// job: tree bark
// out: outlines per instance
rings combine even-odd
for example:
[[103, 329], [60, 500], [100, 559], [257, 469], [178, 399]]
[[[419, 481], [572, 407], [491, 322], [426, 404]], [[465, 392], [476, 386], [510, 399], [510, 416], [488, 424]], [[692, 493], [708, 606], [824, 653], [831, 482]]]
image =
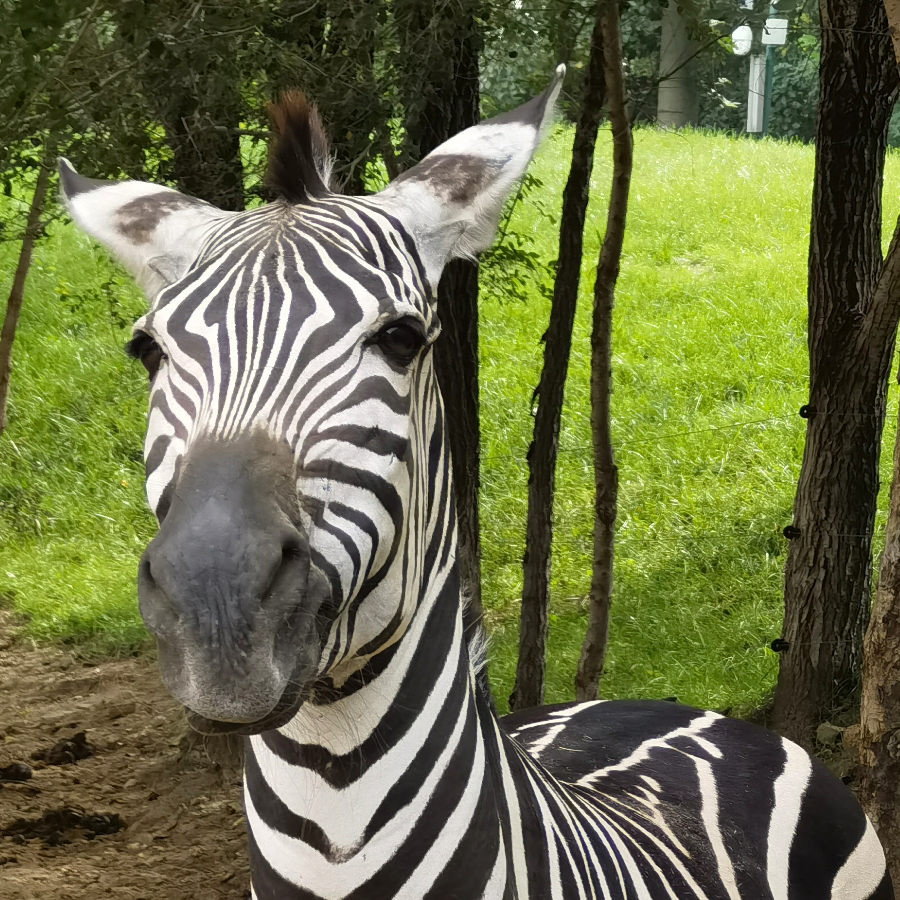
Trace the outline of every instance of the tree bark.
[[553, 525], [553, 510], [558, 439], [578, 294], [583, 247], [583, 233], [596, 140], [605, 93], [600, 4], [591, 40], [589, 58], [573, 145], [571, 166], [563, 197], [557, 268], [548, 326], [544, 336], [543, 368], [533, 399], [537, 403], [532, 440], [527, 455], [529, 470], [528, 495], [518, 658], [515, 684], [508, 702], [511, 710], [540, 705], [543, 700]]
[[447, 439], [450, 445], [457, 512], [460, 580], [467, 598], [467, 626], [480, 621], [483, 616], [480, 587], [479, 454], [480, 442], [478, 366], [478, 265], [468, 260], [453, 260], [444, 271], [438, 290], [438, 304], [442, 333], [435, 345], [435, 366], [444, 404]]
[[881, 243], [881, 190], [887, 135], [898, 79], [881, 0], [820, 0], [822, 36], [808, 287], [810, 379], [807, 434], [793, 514], [785, 576], [785, 612], [779, 674], [775, 694], [774, 725], [783, 735], [810, 747], [817, 723], [858, 701], [862, 642], [870, 602], [871, 542], [878, 489], [878, 465], [887, 385], [898, 317], [897, 299], [876, 290], [882, 270]]
[[862, 677], [862, 690], [859, 745], [862, 774], [857, 786], [859, 799], [880, 837], [886, 853], [888, 865], [894, 884], [900, 884], [900, 439], [895, 444], [890, 502], [883, 554], [871, 620], [865, 636]]
[[[858, 795], [884, 846], [889, 871], [894, 884], [900, 886], [900, 431], [894, 447], [892, 479], [884, 548], [871, 618], [864, 640], [863, 653], [861, 709], [858, 743], [862, 773], [857, 786]], [[877, 301], [884, 309], [893, 311], [900, 301], [900, 222], [878, 283]], [[896, 61], [900, 66], [900, 0], [884, 0]], [[887, 316], [886, 327], [896, 327], [896, 321]]]
[[[459, 527], [458, 548], [461, 584], [467, 597], [466, 626], [470, 627], [482, 619], [480, 563], [481, 555], [479, 511], [480, 461], [478, 330], [478, 263], [466, 260], [454, 260], [446, 269], [438, 287], [438, 310], [443, 330], [434, 348], [435, 366], [444, 404], [447, 438], [450, 448]], [[465, 14], [454, 17], [444, 41], [434, 45], [432, 53], [440, 54], [440, 59], [424, 61], [424, 69], [430, 74], [419, 80], [418, 96], [425, 99], [418, 106], [418, 112], [406, 125], [419, 159], [458, 132], [476, 124], [479, 118], [479, 73], [478, 50], [480, 38], [472, 7]], [[429, 5], [417, 1], [411, 13], [426, 22], [431, 18]], [[412, 29], [414, 35], [422, 34], [422, 30]]]
[[660, 61], [657, 107], [657, 122], [661, 127], [680, 128], [697, 123], [699, 115], [699, 92], [696, 61], [697, 43], [691, 39], [676, 0], [670, 0], [663, 12], [661, 26]]
[[612, 586], [614, 538], [617, 504], [617, 472], [612, 445], [610, 413], [612, 312], [625, 231], [633, 152], [631, 127], [627, 112], [619, 19], [618, 0], [603, 0], [604, 69], [609, 95], [609, 111], [613, 142], [613, 171], [606, 230], [600, 251], [595, 282], [591, 346], [591, 421], [595, 482], [594, 537], [589, 619], [575, 678], [575, 694], [578, 701], [596, 699], [606, 651]]
[[43, 210], [50, 173], [49, 166], [42, 164], [39, 169], [26, 223], [19, 256], [8, 299], [0, 337], [0, 438], [5, 430], [7, 422], [7, 403], [9, 391], [12, 360], [12, 350], [34, 248], [40, 231], [40, 217]]

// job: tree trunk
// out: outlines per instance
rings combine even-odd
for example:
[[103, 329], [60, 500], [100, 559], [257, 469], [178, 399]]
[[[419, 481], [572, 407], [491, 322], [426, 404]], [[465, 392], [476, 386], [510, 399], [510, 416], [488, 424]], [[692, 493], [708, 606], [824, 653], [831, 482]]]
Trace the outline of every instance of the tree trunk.
[[454, 260], [446, 268], [439, 285], [438, 306], [442, 332], [435, 346], [435, 366], [444, 401], [447, 439], [450, 443], [457, 510], [460, 580], [469, 601], [470, 624], [482, 618], [480, 594], [479, 478], [478, 450], [480, 442], [478, 370], [478, 267], [468, 260]]
[[548, 326], [544, 336], [543, 366], [534, 399], [537, 404], [532, 441], [527, 456], [529, 468], [528, 497], [518, 658], [515, 684], [509, 700], [510, 709], [514, 710], [540, 705], [543, 699], [551, 558], [554, 492], [559, 430], [578, 294], [583, 247], [583, 234], [596, 139], [605, 93], [601, 23], [599, 4], [573, 145], [570, 171], [564, 193], [561, 217], [558, 262]]
[[822, 22], [819, 105], [816, 130], [816, 157], [810, 241], [808, 297], [810, 376], [807, 435], [791, 525], [784, 534], [791, 538], [785, 572], [785, 613], [774, 715], [775, 727], [785, 736], [810, 747], [816, 724], [858, 701], [862, 638], [870, 605], [871, 541], [878, 489], [878, 466], [887, 384], [897, 322], [897, 303], [875, 289], [881, 272], [881, 190], [887, 135], [898, 79], [881, 0], [819, 0]]
[[630, 123], [627, 112], [618, 5], [618, 0], [603, 0], [604, 71], [609, 93], [609, 111], [613, 140], [613, 171], [606, 230], [600, 251], [595, 282], [591, 346], [591, 421], [595, 480], [594, 539], [589, 619], [575, 680], [576, 700], [596, 700], [606, 652], [613, 571], [613, 554], [617, 501], [617, 472], [612, 445], [610, 416], [612, 316], [615, 290], [624, 238], [632, 165], [633, 142]]
[[49, 166], [42, 164], [39, 169], [25, 228], [19, 256], [8, 299], [0, 337], [0, 438], [5, 430], [7, 422], [7, 404], [11, 374], [12, 350], [20, 312], [24, 298], [24, 291], [35, 244], [40, 231], [40, 217], [42, 213], [50, 174]]
[[[892, 479], [885, 541], [874, 604], [863, 647], [861, 712], [858, 742], [863, 773], [857, 785], [858, 795], [884, 846], [889, 871], [894, 884], [900, 886], [900, 430], [894, 447]], [[887, 310], [893, 310], [900, 300], [900, 222], [894, 237], [878, 286], [877, 301]], [[900, 0], [886, 0], [885, 5], [896, 60], [900, 65]], [[886, 325], [892, 326], [888, 316]]]
[[[461, 583], [468, 599], [466, 621], [467, 628], [482, 619], [480, 564], [481, 556], [479, 511], [480, 455], [478, 360], [478, 264], [467, 260], [455, 260], [446, 268], [438, 288], [438, 310], [443, 330], [434, 348], [435, 366], [444, 404], [459, 524], [459, 558]], [[444, 40], [433, 45], [430, 51], [440, 59], [424, 60], [424, 69], [431, 75], [419, 80], [418, 97], [424, 99], [407, 125], [408, 134], [421, 158], [458, 132], [477, 123], [479, 118], [479, 75], [478, 50], [480, 37], [471, 7], [466, 14], [454, 17]], [[411, 13], [427, 23], [431, 17], [430, 5], [416, 1]], [[415, 36], [424, 33], [419, 29], [412, 29]]]
[[670, 0], [663, 12], [661, 26], [660, 63], [660, 81], [658, 86], [657, 121], [660, 126], [672, 128], [682, 128], [689, 125], [696, 125], [699, 117], [699, 91], [695, 57], [698, 45], [691, 39], [676, 0]]
[[892, 481], [884, 550], [871, 620], [864, 641], [861, 714], [859, 745], [862, 776], [858, 784], [858, 795], [884, 846], [893, 883], [900, 884], [900, 438], [894, 448]]

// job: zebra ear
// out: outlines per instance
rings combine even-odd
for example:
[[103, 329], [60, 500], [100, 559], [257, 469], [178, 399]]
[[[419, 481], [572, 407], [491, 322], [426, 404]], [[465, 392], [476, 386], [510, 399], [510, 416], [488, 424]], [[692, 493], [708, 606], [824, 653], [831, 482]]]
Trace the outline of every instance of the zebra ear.
[[79, 227], [108, 248], [126, 267], [151, 299], [164, 287], [182, 277], [196, 257], [211, 225], [233, 214], [221, 211], [211, 205], [163, 186], [135, 181], [105, 181], [80, 176], [66, 159], [59, 159], [61, 193], [67, 209]]
[[419, 163], [399, 176], [376, 197], [384, 210], [397, 218], [412, 235], [432, 286], [436, 286], [445, 265], [452, 258], [471, 257], [492, 244], [504, 202], [525, 171], [553, 115], [554, 107], [567, 69], [561, 64], [556, 70], [553, 80], [542, 94], [516, 109], [464, 130], [439, 146]]

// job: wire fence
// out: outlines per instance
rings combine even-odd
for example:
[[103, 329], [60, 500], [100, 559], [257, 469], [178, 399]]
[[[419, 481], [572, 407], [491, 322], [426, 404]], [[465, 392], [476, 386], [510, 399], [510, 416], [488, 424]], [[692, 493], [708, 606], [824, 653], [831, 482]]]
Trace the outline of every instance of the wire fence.
[[[642, 519], [637, 524], [628, 516], [619, 519], [615, 540], [618, 559], [640, 558], [640, 554], [661, 548], [666, 559], [671, 553], [700, 565], [721, 553], [726, 555], [734, 549], [736, 540], [753, 551], [758, 558], [746, 562], [748, 574], [764, 551], [767, 558], [766, 578], [776, 574], [780, 582], [783, 557], [789, 542], [801, 536], [800, 527], [792, 522], [789, 506], [784, 506], [785, 517], [766, 521], [763, 516], [744, 525], [724, 524], [715, 528], [716, 509], [711, 511], [708, 520], [698, 521], [676, 516], [658, 524]], [[807, 404], [794, 411], [715, 426], [660, 432], [653, 437], [625, 439], [615, 445], [618, 451], [638, 446], [659, 445], [698, 435], [718, 433], [731, 435], [744, 429], [793, 422], [806, 428], [810, 419], [828, 416], [844, 419], [878, 417], [878, 413], [867, 410], [823, 411], [814, 409]], [[554, 544], [565, 543], [567, 551], [584, 557], [588, 564], [592, 549], [593, 508], [553, 512]], [[769, 633], [748, 638], [748, 646], [780, 653], [792, 646], [849, 646], [858, 650], [858, 640], [840, 639], [817, 642], [788, 642], [784, 637]], [[801, 462], [797, 459], [785, 466], [785, 479], [772, 479], [786, 501], [793, 500]], [[496, 553], [495, 547], [490, 554], [491, 564], [496, 567], [521, 566], [523, 545], [504, 547], [506, 552]], [[871, 540], [871, 533], [844, 530], [815, 524], [817, 533], [836, 540]], [[482, 456], [482, 462], [517, 460], [525, 467], [525, 453], [489, 453]], [[584, 454], [589, 462], [592, 457], [592, 447], [588, 445], [559, 447], [559, 454]], [[889, 403], [885, 415], [887, 421], [897, 416], [897, 403]], [[567, 598], [571, 602], [582, 604], [587, 594]], [[741, 570], [742, 560], [730, 560], [733, 570]], [[577, 533], [565, 530], [577, 520]], [[881, 517], [876, 523], [876, 539], [883, 521]], [[724, 615], [731, 616], [731, 610], [723, 607]]]

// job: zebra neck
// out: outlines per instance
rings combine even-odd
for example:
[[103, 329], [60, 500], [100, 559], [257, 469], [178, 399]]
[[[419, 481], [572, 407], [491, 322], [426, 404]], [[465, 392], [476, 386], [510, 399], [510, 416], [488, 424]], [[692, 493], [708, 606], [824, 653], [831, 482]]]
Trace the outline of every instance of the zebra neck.
[[506, 871], [494, 779], [496, 746], [491, 708], [480, 694], [464, 640], [458, 581], [454, 571], [432, 602], [422, 607], [381, 673], [330, 703], [307, 703], [286, 727], [250, 739], [245, 768], [245, 795], [256, 890], [271, 877], [302, 887], [305, 896], [344, 898], [374, 877], [382, 888], [371, 896], [483, 896], [487, 887]]

